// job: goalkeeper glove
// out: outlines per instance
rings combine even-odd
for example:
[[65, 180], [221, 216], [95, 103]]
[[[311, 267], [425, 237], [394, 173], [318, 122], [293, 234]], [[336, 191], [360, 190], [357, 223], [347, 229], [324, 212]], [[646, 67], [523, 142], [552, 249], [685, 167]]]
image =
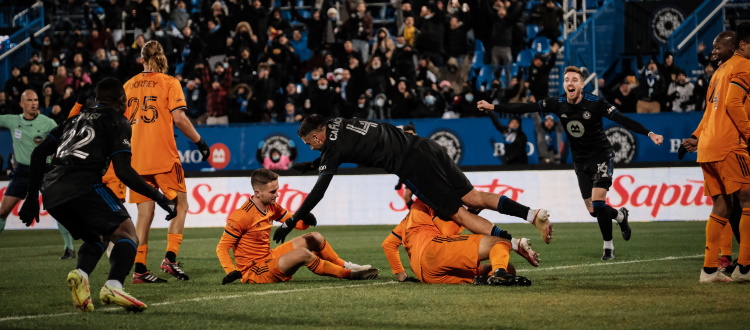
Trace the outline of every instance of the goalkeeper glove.
[[196, 144], [202, 156], [201, 160], [199, 161], [206, 161], [210, 155], [210, 149], [209, 147], [203, 138], [201, 138]]
[[222, 281], [222, 285], [225, 285], [233, 282], [238, 279], [242, 279], [242, 274], [239, 270], [234, 270], [226, 275], [223, 279]]

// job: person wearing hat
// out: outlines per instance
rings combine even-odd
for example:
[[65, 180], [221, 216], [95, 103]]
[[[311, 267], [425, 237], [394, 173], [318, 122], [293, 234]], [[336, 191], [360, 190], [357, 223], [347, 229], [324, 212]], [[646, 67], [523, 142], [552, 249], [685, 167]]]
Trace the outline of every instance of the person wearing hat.
[[664, 76], [659, 70], [657, 63], [653, 59], [645, 66], [642, 65], [642, 56], [637, 56], [639, 64], [642, 68], [639, 73], [637, 112], [640, 113], [657, 113], [661, 111], [662, 106], [661, 102], [665, 99], [667, 90], [666, 78]]
[[667, 94], [671, 103], [671, 111], [676, 112], [685, 112], [694, 111], [696, 106], [696, 98], [694, 94], [694, 85], [687, 78], [684, 70], [680, 69], [677, 73], [677, 79], [670, 84], [668, 89]]
[[555, 119], [554, 115], [548, 114], [542, 119], [538, 113], [533, 113], [532, 115], [535, 125], [539, 163], [544, 164], [550, 163], [559, 164], [561, 163], [561, 155], [564, 147], [563, 132], [563, 128], [561, 123]]

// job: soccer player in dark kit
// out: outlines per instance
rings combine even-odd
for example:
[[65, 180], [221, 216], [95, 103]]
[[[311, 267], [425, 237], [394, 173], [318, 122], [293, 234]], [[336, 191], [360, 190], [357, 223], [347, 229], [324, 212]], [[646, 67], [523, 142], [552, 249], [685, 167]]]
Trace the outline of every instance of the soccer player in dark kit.
[[329, 120], [319, 115], [315, 114], [304, 119], [297, 133], [312, 150], [321, 150], [321, 158], [309, 164], [309, 169], [318, 168], [320, 175], [315, 185], [293, 217], [274, 232], [274, 241], [282, 242], [298, 221], [308, 214], [322, 198], [340, 164], [351, 163], [380, 168], [391, 174], [395, 174], [426, 204], [446, 219], [452, 220], [476, 234], [489, 235], [511, 239], [510, 234], [493, 225], [490, 221], [468, 211], [463, 205], [473, 209], [490, 209], [524, 219], [535, 226], [547, 244], [551, 241], [552, 226], [545, 209], [531, 209], [504, 196], [476, 190], [442, 147], [432, 140], [407, 133], [393, 125], [355, 119], [334, 118]]
[[[91, 299], [88, 280], [109, 242], [114, 243], [110, 258], [110, 271], [108, 279], [100, 291], [100, 299], [103, 304], [116, 304], [130, 311], [142, 311], [148, 306], [122, 290], [122, 285], [134, 262], [138, 240], [133, 223], [123, 204], [108, 187], [102, 184], [102, 176], [111, 161], [118, 178], [131, 189], [152, 199], [168, 212], [167, 221], [176, 216], [176, 204], [144, 181], [130, 165], [131, 156], [130, 143], [131, 131], [129, 122], [124, 116], [126, 96], [121, 84], [116, 78], [105, 78], [96, 87], [96, 105], [68, 119], [61, 125], [52, 130], [41, 144], [35, 148], [31, 156], [29, 180], [29, 196], [36, 196], [42, 187], [45, 207], [54, 218], [69, 229], [74, 239], [80, 239], [84, 241], [79, 250], [77, 268], [70, 272], [67, 278], [75, 308], [88, 312], [95, 310]], [[18, 214], [27, 226], [39, 218], [39, 203], [37, 198], [27, 198]], [[44, 169], [46, 156], [54, 154], [52, 169], [45, 174]]]
[[649, 130], [641, 124], [623, 115], [613, 106], [597, 96], [583, 92], [584, 78], [581, 69], [570, 65], [564, 72], [564, 95], [548, 98], [535, 103], [494, 105], [482, 100], [477, 103], [477, 109], [519, 114], [524, 113], [539, 112], [542, 117], [547, 113], [554, 113], [560, 118], [571, 147], [575, 171], [582, 197], [590, 214], [597, 219], [604, 242], [602, 260], [611, 260], [615, 258], [612, 230], [612, 219], [619, 224], [624, 241], [631, 238], [631, 230], [628, 221], [628, 211], [625, 207], [617, 210], [606, 204], [606, 194], [612, 183], [613, 165], [613, 147], [607, 138], [603, 127], [602, 118], [607, 118], [637, 133], [647, 135], [657, 146], [663, 142], [663, 136]]

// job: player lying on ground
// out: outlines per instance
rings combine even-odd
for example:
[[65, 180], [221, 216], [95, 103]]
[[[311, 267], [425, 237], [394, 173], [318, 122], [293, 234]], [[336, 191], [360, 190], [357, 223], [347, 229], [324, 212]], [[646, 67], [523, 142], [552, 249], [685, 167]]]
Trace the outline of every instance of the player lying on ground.
[[[341, 259], [322, 235], [316, 232], [304, 234], [273, 249], [270, 248], [270, 232], [273, 221], [286, 222], [291, 218], [291, 213], [276, 203], [278, 196], [278, 174], [266, 169], [258, 169], [251, 174], [251, 183], [255, 194], [240, 208], [235, 211], [229, 216], [224, 232], [216, 249], [217, 255], [227, 275], [222, 279], [222, 284], [230, 283], [238, 279], [243, 283], [269, 283], [289, 281], [298, 269], [305, 266], [315, 274], [353, 280], [376, 279], [380, 271], [367, 265], [361, 266]], [[306, 217], [296, 224], [297, 229], [304, 230], [312, 225], [316, 225], [316, 218], [309, 212]], [[230, 256], [229, 249], [234, 251], [235, 264]]]
[[354, 163], [365, 166], [380, 168], [391, 174], [396, 174], [411, 191], [444, 218], [452, 220], [475, 233], [500, 237], [506, 233], [486, 219], [467, 211], [463, 205], [473, 209], [490, 209], [526, 220], [537, 228], [547, 244], [551, 241], [552, 226], [545, 209], [531, 209], [504, 196], [476, 190], [464, 174], [448, 155], [445, 149], [432, 140], [406, 133], [392, 124], [350, 119], [336, 118], [328, 120], [317, 114], [313, 114], [304, 119], [297, 133], [312, 150], [321, 150], [321, 156], [317, 164], [311, 165], [318, 168], [320, 175], [313, 188], [289, 223], [280, 227], [274, 234], [274, 241], [282, 242], [298, 221], [312, 210], [322, 198], [339, 166], [343, 163]]
[[[51, 216], [69, 229], [73, 238], [84, 241], [79, 250], [77, 268], [69, 273], [67, 279], [75, 307], [83, 311], [93, 311], [94, 307], [90, 295], [88, 276], [92, 273], [109, 242], [115, 243], [110, 258], [110, 273], [107, 281], [100, 291], [100, 299], [103, 304], [117, 304], [130, 311], [142, 311], [146, 305], [123, 291], [122, 285], [133, 264], [138, 242], [134, 226], [127, 211], [111, 190], [102, 184], [102, 174], [111, 161], [119, 179], [133, 190], [150, 197], [168, 212], [167, 221], [176, 215], [175, 204], [143, 180], [130, 165], [130, 125], [122, 114], [125, 109], [125, 93], [119, 81], [113, 78], [105, 78], [96, 87], [96, 106], [82, 111], [80, 115], [67, 119], [64, 124], [52, 130], [31, 155], [29, 183], [29, 194], [36, 196], [42, 187], [45, 206]], [[39, 218], [39, 203], [37, 198], [29, 198], [24, 203], [19, 215], [27, 226]], [[44, 171], [46, 157], [54, 153], [52, 168], [45, 176]]]
[[[536, 268], [539, 264], [539, 258], [537, 253], [531, 250], [529, 241], [525, 238], [518, 239], [514, 238], [509, 239], [485, 235], [459, 235], [463, 228], [453, 221], [440, 219], [434, 211], [419, 199], [414, 202], [408, 214], [384, 241], [382, 247], [394, 273], [401, 282], [409, 280], [399, 258], [398, 247], [403, 244], [409, 256], [411, 269], [422, 283], [438, 284], [472, 283], [479, 285], [526, 286], [531, 285], [531, 281], [523, 277], [515, 275], [515, 270], [509, 262], [509, 250], [514, 250]], [[490, 259], [491, 264], [481, 264], [479, 262]]]

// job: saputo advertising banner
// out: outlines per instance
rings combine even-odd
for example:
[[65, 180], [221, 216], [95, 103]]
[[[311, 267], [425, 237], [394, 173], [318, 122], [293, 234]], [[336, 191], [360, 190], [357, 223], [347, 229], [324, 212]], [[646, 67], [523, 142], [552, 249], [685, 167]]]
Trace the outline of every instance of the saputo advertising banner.
[[[703, 196], [703, 177], [699, 167], [615, 169], [615, 179], [608, 195], [608, 203], [615, 208], [628, 207], [632, 221], [706, 220], [709, 215], [712, 203], [709, 197]], [[398, 177], [391, 175], [337, 175], [333, 180], [325, 196], [313, 211], [320, 225], [352, 225], [397, 224], [407, 215], [407, 208], [400, 196], [402, 192], [393, 189]], [[467, 176], [478, 190], [505, 195], [533, 208], [548, 208], [553, 222], [596, 222], [585, 209], [573, 170], [538, 171], [467, 172]], [[189, 212], [186, 222], [187, 227], [222, 227], [232, 211], [240, 207], [252, 194], [249, 177], [219, 177], [215, 178], [187, 178]], [[280, 188], [277, 203], [291, 211], [296, 211], [317, 180], [317, 176], [280, 177]], [[486, 209], [479, 214], [496, 223], [509, 223], [522, 221]], [[25, 229], [18, 217], [19, 203], [7, 220], [6, 229]], [[56, 222], [43, 210], [40, 221], [31, 228], [56, 228]], [[167, 227], [169, 223], [163, 220], [165, 213], [157, 208], [153, 227]], [[134, 203], [125, 205], [135, 222], [137, 213]], [[3, 180], [0, 184], [0, 196], [4, 193], [8, 182]]]

